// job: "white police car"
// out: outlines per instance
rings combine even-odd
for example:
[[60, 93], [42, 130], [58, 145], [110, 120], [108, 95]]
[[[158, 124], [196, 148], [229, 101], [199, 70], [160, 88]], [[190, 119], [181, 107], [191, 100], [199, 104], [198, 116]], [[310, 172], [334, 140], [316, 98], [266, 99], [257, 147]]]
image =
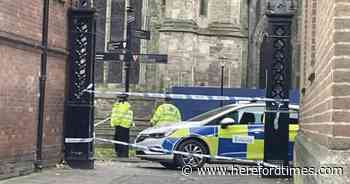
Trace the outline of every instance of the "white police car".
[[[189, 165], [193, 167], [201, 167], [210, 159], [183, 155], [173, 154], [173, 150], [199, 154], [207, 154], [213, 156], [222, 156], [253, 160], [262, 160], [264, 155], [264, 127], [263, 120], [265, 109], [265, 103], [250, 103], [248, 104], [234, 104], [225, 106], [199, 115], [187, 121], [171, 124], [171, 123], [158, 127], [152, 127], [140, 132], [135, 141], [136, 144], [148, 147], [148, 150], [136, 149], [136, 156], [142, 159], [156, 161], [168, 168], [176, 168], [180, 166]], [[299, 106], [294, 105], [290, 105], [289, 146], [289, 159], [292, 160], [293, 148], [294, 141], [298, 128], [298, 116]], [[165, 152], [159, 150], [167, 150]]]

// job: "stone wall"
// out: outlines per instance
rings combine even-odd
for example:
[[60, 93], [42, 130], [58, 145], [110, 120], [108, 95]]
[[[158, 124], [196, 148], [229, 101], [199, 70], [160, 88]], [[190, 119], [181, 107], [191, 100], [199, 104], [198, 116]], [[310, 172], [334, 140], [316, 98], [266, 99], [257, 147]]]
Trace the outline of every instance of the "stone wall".
[[[219, 57], [225, 57], [225, 78], [224, 83], [226, 87], [244, 87], [246, 82], [246, 66], [248, 45], [247, 42], [247, 2], [239, 0], [211, 1], [206, 1], [208, 8], [205, 14], [200, 13], [200, 0], [189, 0], [185, 1], [181, 0], [162, 1], [158, 0], [144, 0], [143, 13], [144, 11], [144, 29], [151, 30], [151, 41], [143, 42], [141, 47], [143, 52], [169, 54], [168, 64], [150, 67], [145, 65], [141, 66], [143, 73], [141, 73], [141, 85], [147, 83], [155, 83], [156, 88], [160, 91], [173, 86], [220, 86], [220, 66]], [[146, 76], [153, 76], [156, 81], [149, 81]]]
[[[43, 0], [37, 0], [25, 1], [21, 0], [2, 0], [0, 4], [0, 76], [1, 80], [0, 85], [0, 179], [29, 173], [33, 171], [36, 155], [37, 128], [38, 118], [38, 92], [41, 52], [40, 46], [41, 42]], [[65, 73], [67, 54], [67, 10], [71, 5], [71, 0], [52, 0], [50, 3], [49, 36], [48, 70], [46, 92], [44, 122], [43, 156], [44, 166], [53, 165], [62, 159], [63, 141], [63, 116], [65, 85]]]
[[303, 1], [302, 7], [301, 32], [300, 36], [302, 40], [301, 47], [302, 81], [301, 79], [302, 91], [300, 130], [295, 143], [295, 166], [310, 167], [314, 167], [318, 168], [327, 166], [344, 168], [344, 175], [340, 176], [295, 176], [294, 183], [303, 183], [307, 184], [320, 183], [350, 183], [350, 159], [350, 126], [349, 117], [350, 107], [349, 86], [350, 82], [349, 53], [350, 33], [349, 34], [350, 22], [349, 16], [350, 2], [347, 0], [311, 0], [309, 1]]

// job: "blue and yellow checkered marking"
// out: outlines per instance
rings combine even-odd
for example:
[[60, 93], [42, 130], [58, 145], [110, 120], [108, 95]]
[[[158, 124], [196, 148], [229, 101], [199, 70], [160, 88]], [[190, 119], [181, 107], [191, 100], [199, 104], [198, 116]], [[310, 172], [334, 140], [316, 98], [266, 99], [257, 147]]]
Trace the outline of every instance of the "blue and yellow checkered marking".
[[233, 144], [232, 139], [223, 138], [219, 138], [219, 142], [218, 153], [219, 156], [225, 156], [239, 158], [246, 158], [247, 147], [246, 144], [240, 143], [234, 143]]
[[170, 151], [173, 151], [174, 150], [174, 146], [175, 146], [179, 139], [180, 138], [167, 138], [163, 143], [162, 145], [163, 149]]
[[193, 136], [197, 137], [203, 140], [208, 146], [209, 150], [209, 154], [213, 156], [217, 155], [218, 147], [219, 147], [218, 144], [219, 143], [218, 138], [218, 126], [205, 126], [207, 127], [202, 127], [190, 128], [190, 135]]
[[208, 126], [206, 127], [200, 127], [190, 128], [190, 134], [192, 135], [196, 135], [200, 137], [203, 136], [214, 136], [218, 133], [217, 132], [218, 127], [216, 126]]

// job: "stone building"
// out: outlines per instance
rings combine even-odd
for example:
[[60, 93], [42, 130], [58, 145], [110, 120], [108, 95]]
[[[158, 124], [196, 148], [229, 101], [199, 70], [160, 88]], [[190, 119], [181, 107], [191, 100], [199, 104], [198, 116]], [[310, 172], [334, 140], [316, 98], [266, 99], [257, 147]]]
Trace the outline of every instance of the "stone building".
[[246, 0], [143, 0], [143, 29], [151, 31], [151, 41], [142, 41], [141, 51], [145, 53], [157, 53], [168, 54], [168, 64], [155, 66], [145, 65], [141, 65], [140, 81], [141, 85], [153, 83], [151, 80], [157, 81], [156, 88], [161, 90], [173, 86], [220, 86], [220, 59], [223, 63], [225, 68], [224, 77], [225, 75], [224, 84], [227, 87], [244, 87], [246, 84], [246, 74], [248, 34], [248, 26], [247, 22], [248, 18], [248, 4]]
[[[165, 65], [149, 64], [134, 65], [131, 77], [134, 84], [133, 87], [136, 90], [151, 91], [161, 91], [172, 86], [220, 86], [220, 58], [227, 58], [223, 60], [225, 69], [224, 74], [225, 78], [224, 83], [226, 87], [245, 87], [246, 81], [246, 73], [248, 33], [248, 6], [247, 1], [243, 0], [185, 0], [151, 0], [135, 1], [131, 0], [132, 5], [135, 9], [136, 17], [136, 28], [151, 31], [151, 40], [147, 41], [143, 40], [139, 41], [135, 40], [134, 47], [134, 52], [138, 52], [152, 54], [168, 54], [169, 58], [169, 63]], [[103, 0], [95, 2], [97, 6], [100, 23], [98, 25], [100, 41], [98, 41], [97, 49], [107, 50], [103, 42], [123, 40], [124, 0]], [[113, 83], [120, 87], [118, 84], [122, 83], [123, 73], [121, 65], [105, 64], [104, 71], [103, 66], [97, 66], [98, 75], [97, 80], [104, 76], [104, 83]], [[103, 76], [100, 71], [105, 73]]]
[[[21, 0], [0, 0], [0, 76], [1, 80], [0, 85], [0, 179], [13, 176], [22, 175], [33, 171], [36, 160], [37, 143], [39, 78], [41, 63], [41, 48], [43, 16], [43, 0], [37, 0], [25, 1]], [[44, 166], [56, 164], [62, 159], [63, 141], [63, 120], [65, 85], [65, 72], [68, 52], [67, 47], [67, 9], [72, 5], [71, 0], [50, 0], [49, 30], [48, 35], [49, 39], [46, 90], [44, 121], [43, 156], [43, 162]]]
[[350, 162], [349, 158], [350, 152], [350, 105], [350, 87], [350, 46], [350, 20], [349, 16], [350, 4], [349, 0], [304, 0], [302, 4], [302, 16], [300, 29], [301, 49], [301, 91], [302, 92], [300, 129], [295, 146], [295, 166], [310, 167], [320, 168], [321, 167], [341, 167], [345, 170], [342, 176], [334, 175], [320, 176], [312, 175], [295, 177], [294, 183], [303, 183], [307, 184], [320, 183], [350, 183], [349, 166]]

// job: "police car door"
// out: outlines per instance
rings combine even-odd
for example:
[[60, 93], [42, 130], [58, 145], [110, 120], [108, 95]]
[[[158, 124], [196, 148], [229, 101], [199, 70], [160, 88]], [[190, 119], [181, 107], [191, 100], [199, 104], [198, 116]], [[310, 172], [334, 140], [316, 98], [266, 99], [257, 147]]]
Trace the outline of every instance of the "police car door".
[[236, 124], [225, 127], [219, 125], [218, 140], [218, 149], [217, 154], [220, 156], [224, 156], [240, 158], [247, 159], [263, 159], [263, 146], [264, 132], [263, 134], [264, 127], [262, 123], [262, 116], [264, 111], [264, 107], [255, 106], [257, 107], [245, 107], [236, 111], [227, 114], [220, 118], [223, 119], [228, 117], [235, 120]]

